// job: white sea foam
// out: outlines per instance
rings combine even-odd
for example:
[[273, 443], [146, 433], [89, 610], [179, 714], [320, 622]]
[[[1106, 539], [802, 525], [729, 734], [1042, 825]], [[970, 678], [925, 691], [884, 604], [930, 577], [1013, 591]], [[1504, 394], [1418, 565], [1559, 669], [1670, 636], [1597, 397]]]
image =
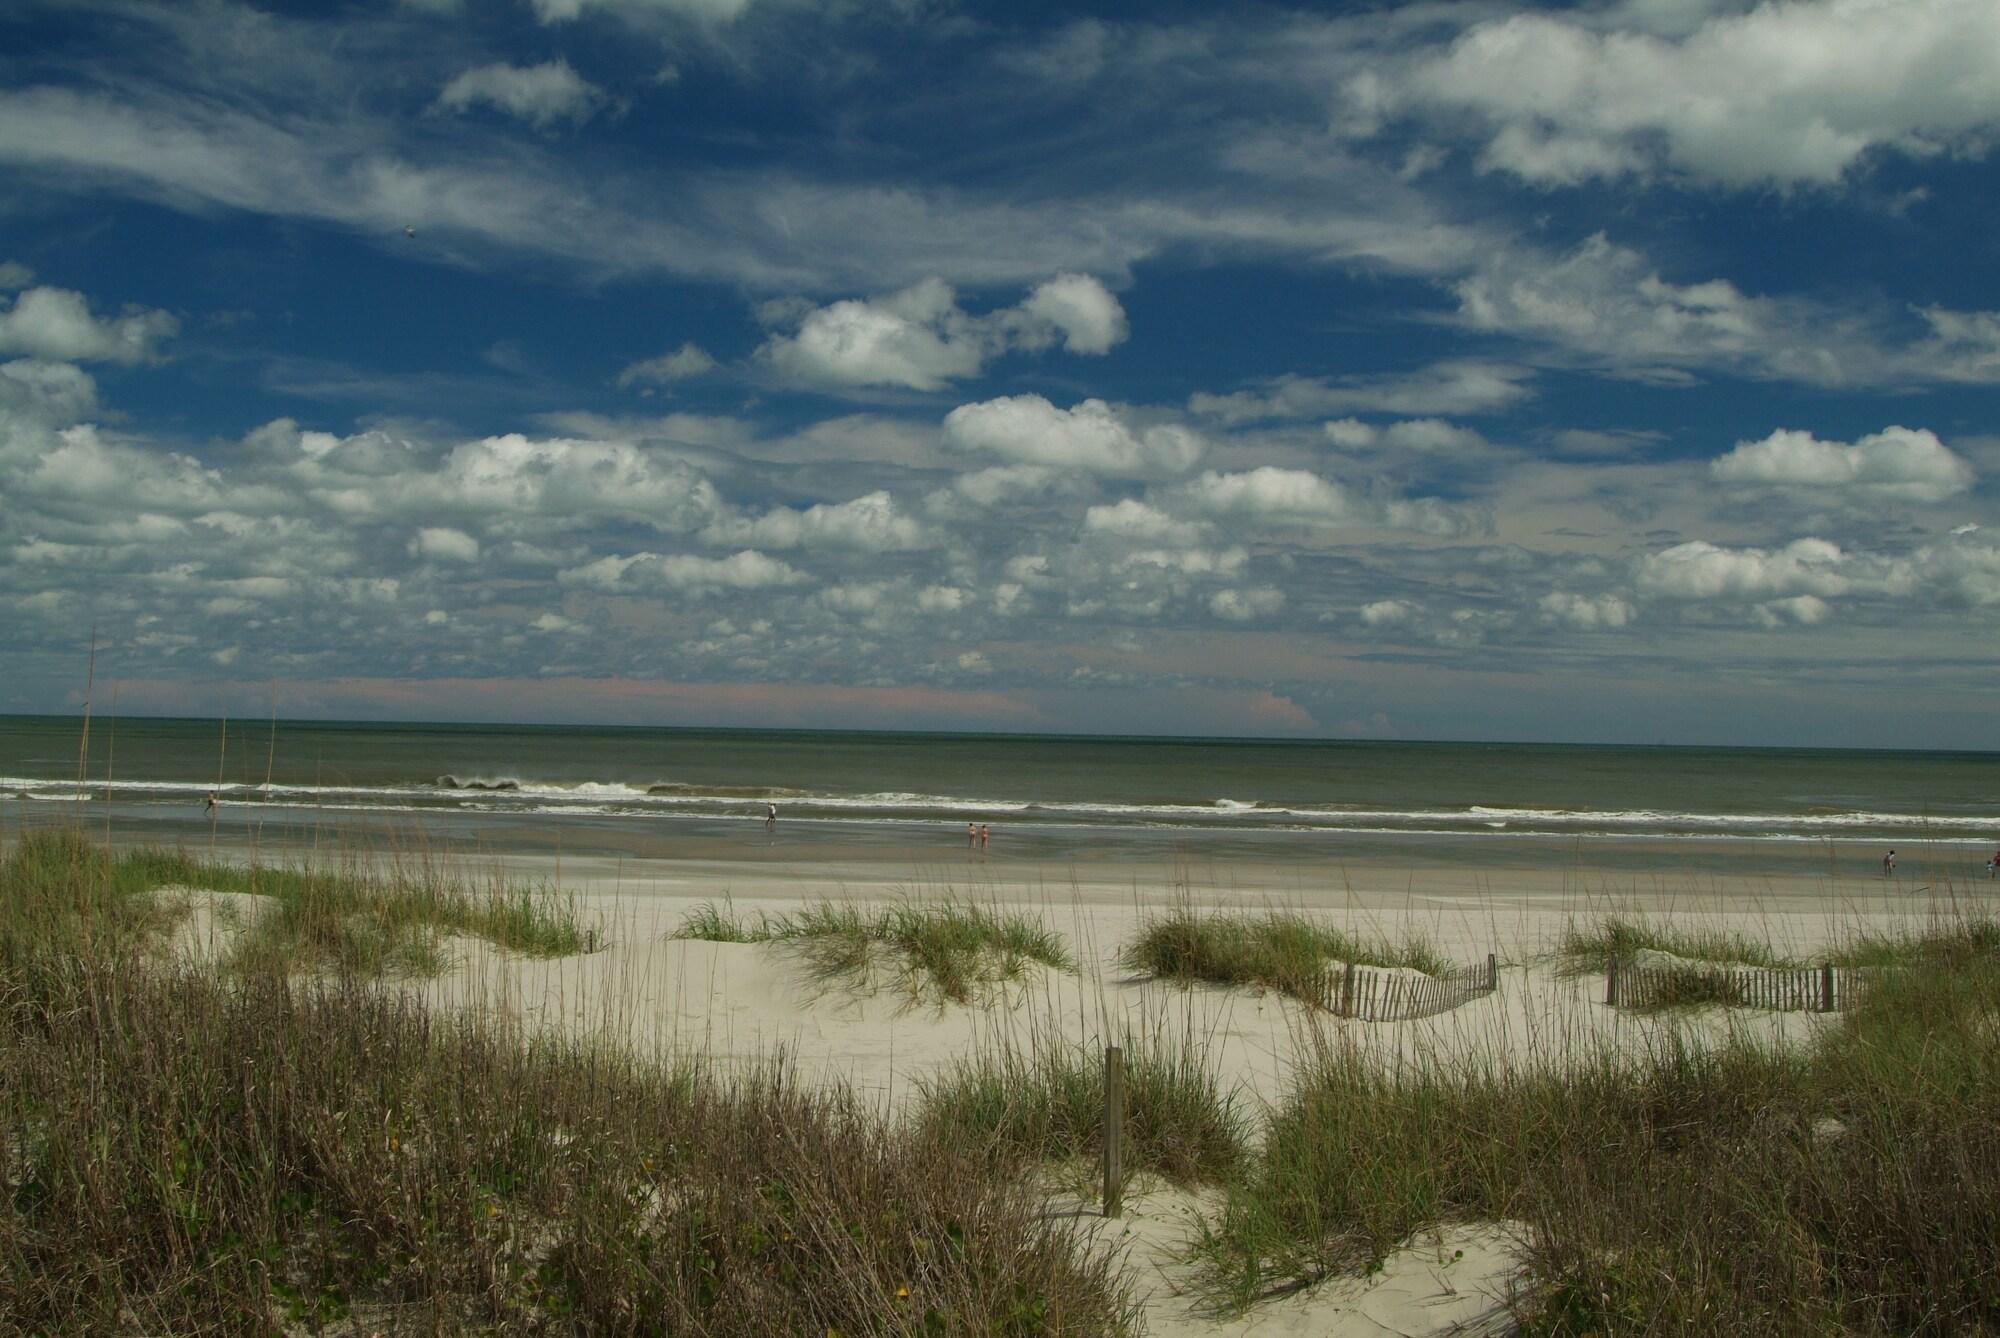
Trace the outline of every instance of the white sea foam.
[[216, 784], [206, 780], [69, 781], [44, 777], [0, 776], [0, 791], [37, 802], [76, 802], [108, 796], [121, 803], [195, 805], [213, 789], [228, 803], [304, 807], [343, 812], [449, 812], [593, 815], [634, 820], [672, 816], [714, 819], [761, 813], [766, 800], [778, 801], [788, 819], [902, 824], [951, 821], [981, 814], [1037, 827], [1293, 830], [1345, 835], [1474, 835], [1505, 832], [1509, 837], [1813, 840], [1835, 837], [1985, 841], [2000, 828], [2000, 813], [1935, 815], [1865, 809], [1800, 812], [1703, 812], [1658, 808], [1592, 809], [1478, 804], [1458, 808], [1286, 803], [1233, 797], [1185, 803], [1047, 798], [1037, 800], [902, 790], [837, 793], [759, 784], [708, 787], [677, 781], [552, 780], [513, 770], [447, 772], [428, 783], [376, 785]]

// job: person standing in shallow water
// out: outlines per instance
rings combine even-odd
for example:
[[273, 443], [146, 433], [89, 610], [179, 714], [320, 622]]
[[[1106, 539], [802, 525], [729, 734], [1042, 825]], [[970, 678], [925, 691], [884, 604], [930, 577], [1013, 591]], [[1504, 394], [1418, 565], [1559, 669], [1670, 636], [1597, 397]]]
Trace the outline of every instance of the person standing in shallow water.
[[967, 841], [968, 849], [974, 848], [978, 842], [978, 824], [969, 821], [966, 826]]
[[978, 833], [979, 841], [979, 846], [982, 851], [986, 850], [990, 837], [990, 824], [980, 824]]
[[1884, 857], [1882, 862], [1883, 874], [1885, 878], [1892, 877], [1895, 869], [1896, 853], [1894, 849], [1890, 849]]
[[767, 801], [767, 813], [765, 825], [767, 833], [774, 833], [777, 820], [778, 811], [774, 801]]

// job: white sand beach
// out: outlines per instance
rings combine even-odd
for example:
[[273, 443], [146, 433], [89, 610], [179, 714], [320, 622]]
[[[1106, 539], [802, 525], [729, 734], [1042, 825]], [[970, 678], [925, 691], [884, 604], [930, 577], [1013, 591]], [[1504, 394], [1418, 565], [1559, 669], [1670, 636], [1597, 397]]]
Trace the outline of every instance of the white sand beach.
[[[1854, 934], [1921, 928], [1929, 916], [1997, 898], [1980, 885], [1930, 885], [1915, 877], [1839, 880], [1814, 869], [1749, 885], [1678, 880], [1668, 860], [1647, 875], [1464, 869], [1455, 878], [1390, 864], [1344, 865], [1313, 887], [1298, 867], [1254, 863], [1092, 866], [968, 861], [898, 869], [876, 862], [611, 861], [549, 857], [508, 858], [505, 873], [574, 894], [583, 920], [601, 931], [598, 951], [554, 959], [525, 959], [469, 937], [451, 940], [446, 974], [408, 986], [430, 1003], [572, 1036], [602, 1037], [646, 1051], [745, 1065], [783, 1054], [810, 1080], [845, 1083], [892, 1117], [951, 1063], [991, 1048], [1067, 1044], [1093, 1054], [1109, 1043], [1190, 1043], [1250, 1108], [1282, 1099], [1300, 1056], [1321, 1045], [1348, 1047], [1384, 1062], [1557, 1066], [1604, 1047], [1643, 1048], [1671, 1029], [1698, 1042], [1738, 1035], [1777, 1045], [1798, 1041], [1829, 1021], [1823, 1013], [1717, 1009], [1649, 1015], [1606, 1007], [1603, 975], [1562, 975], [1552, 953], [1564, 930], [1617, 914], [1681, 928], [1738, 934], [1801, 957]], [[1201, 1313], [1186, 1294], [1183, 1252], [1204, 1198], [1141, 1178], [1132, 1185], [1123, 1219], [1110, 1221], [1073, 1190], [1052, 1190], [1050, 1212], [1075, 1215], [1105, 1247], [1122, 1251], [1152, 1332], [1163, 1334], [1433, 1334], [1480, 1331], [1505, 1319], [1503, 1300], [1519, 1272], [1506, 1223], [1461, 1223], [1412, 1242], [1373, 1277], [1329, 1284], [1224, 1321]], [[1338, 1017], [1270, 990], [1181, 986], [1133, 974], [1117, 958], [1150, 918], [1183, 906], [1198, 912], [1302, 911], [1367, 941], [1427, 940], [1455, 964], [1498, 963], [1496, 991], [1428, 1019], [1371, 1022]], [[1038, 966], [967, 1005], [913, 998], [883, 972], [868, 986], [818, 980], [786, 945], [675, 939], [690, 914], [711, 905], [748, 924], [822, 901], [856, 905], [957, 901], [1038, 918], [1062, 936], [1078, 966], [1074, 974]], [[257, 913], [253, 898], [196, 896], [181, 942], [199, 956], [217, 951]]]

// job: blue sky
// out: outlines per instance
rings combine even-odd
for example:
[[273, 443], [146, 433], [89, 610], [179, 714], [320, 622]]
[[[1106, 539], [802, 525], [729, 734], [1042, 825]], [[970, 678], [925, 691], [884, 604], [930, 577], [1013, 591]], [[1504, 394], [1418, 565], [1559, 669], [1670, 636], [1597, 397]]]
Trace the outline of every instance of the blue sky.
[[904, 0], [402, 0], [304, 5], [16, 0], [0, 29], [0, 712], [74, 709], [94, 632], [101, 692], [130, 711], [368, 717], [1997, 748], [2000, 403], [2000, 8], [1985, 0], [1630, 0], [1625, 4], [1095, 7]]

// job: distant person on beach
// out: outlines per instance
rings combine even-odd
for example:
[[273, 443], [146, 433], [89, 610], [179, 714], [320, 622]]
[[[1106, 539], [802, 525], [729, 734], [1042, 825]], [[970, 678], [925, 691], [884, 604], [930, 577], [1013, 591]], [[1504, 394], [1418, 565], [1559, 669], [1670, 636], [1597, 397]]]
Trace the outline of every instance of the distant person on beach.
[[968, 848], [973, 848], [978, 842], [978, 824], [969, 821], [966, 828]]
[[778, 815], [778, 811], [774, 801], [767, 801], [767, 813], [765, 826], [768, 833], [774, 833]]
[[1895, 868], [1896, 852], [1891, 848], [1883, 858], [1882, 865], [1884, 878], [1893, 877]]
[[1995, 855], [1987, 862], [1986, 869], [1989, 880], [1994, 879], [2000, 874], [2000, 851], [1996, 851]]
[[990, 837], [990, 825], [986, 824], [981, 824], [979, 828], [979, 847], [983, 850], [987, 847]]
[[216, 794], [211, 791], [206, 794], [205, 805], [205, 816], [212, 818], [216, 816], [219, 807]]

